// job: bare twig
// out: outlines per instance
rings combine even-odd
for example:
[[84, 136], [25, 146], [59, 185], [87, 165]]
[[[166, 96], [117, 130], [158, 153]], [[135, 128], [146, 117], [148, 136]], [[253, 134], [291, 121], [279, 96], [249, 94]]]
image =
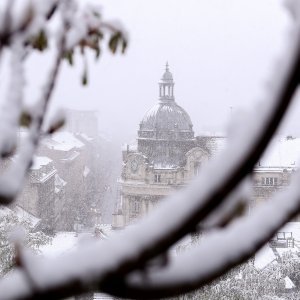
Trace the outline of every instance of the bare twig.
[[[300, 75], [300, 39], [297, 35], [298, 40], [293, 51], [293, 57], [290, 62], [289, 67], [289, 71], [282, 83], [281, 81], [282, 86], [275, 100], [274, 108], [266, 121], [266, 124], [252, 143], [248, 153], [239, 161], [237, 161], [228, 168], [226, 178], [222, 178], [213, 189], [208, 188], [209, 193], [203, 198], [198, 200], [199, 206], [193, 207], [193, 211], [179, 222], [172, 224], [166, 234], [157, 234], [156, 239], [148, 243], [141, 249], [136, 257], [131, 257], [126, 261], [122, 262], [116, 272], [109, 275], [106, 280], [107, 285], [113, 284], [115, 275], [117, 280], [135, 269], [142, 268], [145, 263], [150, 259], [162, 253], [188, 233], [193, 231], [199, 222], [204, 219], [221, 204], [229, 193], [249, 174], [264, 151], [280, 123], [293, 97], [298, 86]], [[180, 200], [186, 201], [187, 194]], [[206, 187], [211, 183], [206, 181]], [[223, 161], [227, 160], [224, 156]], [[198, 182], [199, 186], [202, 183]]]
[[[265, 149], [277, 128], [291, 101], [297, 87], [300, 73], [300, 39], [297, 35], [297, 43], [290, 62], [288, 72], [279, 86], [279, 92], [275, 94], [275, 102], [274, 109], [270, 109], [265, 126], [259, 134], [251, 138], [251, 146], [245, 149], [245, 155], [240, 151], [237, 159], [232, 159], [231, 164], [226, 165], [227, 177], [219, 176], [213, 183], [202, 181], [201, 176], [193, 186], [182, 191], [173, 197], [177, 202], [191, 200], [193, 205], [187, 206], [182, 213], [177, 210], [177, 218], [170, 220], [160, 228], [151, 231], [151, 236], [142, 237], [147, 234], [147, 229], [156, 225], [154, 221], [158, 220], [157, 216], [164, 216], [165, 211], [169, 213], [169, 206], [162, 207], [156, 214], [142, 222], [141, 227], [137, 230], [133, 229], [116, 238], [109, 241], [105, 244], [96, 244], [94, 248], [90, 248], [72, 254], [68, 257], [59, 259], [40, 265], [36, 265], [36, 257], [31, 260], [36, 272], [36, 276], [32, 272], [34, 284], [37, 289], [33, 290], [28, 284], [26, 272], [21, 269], [6, 277], [0, 284], [0, 293], [3, 299], [58, 299], [97, 288], [114, 293], [119, 290], [119, 295], [124, 297], [133, 295], [138, 296], [139, 288], [129, 281], [131, 272], [144, 268], [148, 261], [165, 252], [169, 247], [195, 228], [200, 221], [205, 219], [219, 206], [234, 189], [252, 170], [255, 164]], [[29, 167], [32, 151], [38, 144], [39, 134], [43, 119], [56, 79], [62, 57], [58, 55], [53, 73], [46, 89], [41, 107], [32, 124], [28, 141], [30, 151], [26, 150], [25, 161], [27, 162], [24, 172]], [[213, 275], [207, 275], [206, 279], [201, 278], [193, 283], [182, 283], [183, 289], [194, 288], [207, 281], [220, 272], [226, 270], [233, 265], [252, 254], [264, 242], [266, 238], [280, 226], [286, 219], [285, 215], [268, 231], [268, 234], [262, 239], [258, 239], [250, 252], [245, 252], [234, 261], [221, 266]], [[126, 248], [120, 249], [120, 243], [129, 241], [133, 243], [138, 242], [133, 252]], [[6, 288], [6, 283], [13, 280], [23, 288], [16, 291]], [[163, 289], [156, 293], [155, 287], [149, 285], [149, 293], [155, 292], [155, 296], [166, 295]], [[299, 208], [296, 204], [285, 214], [289, 216], [296, 213]], [[77, 263], [83, 256], [87, 261], [81, 261], [80, 269], [74, 271], [73, 264]], [[172, 284], [166, 287], [170, 293], [176, 294], [178, 292]], [[203, 192], [195, 196], [193, 192], [200, 190], [197, 186], [204, 183]], [[90, 256], [95, 257], [95, 261], [87, 260]], [[146, 285], [140, 289], [147, 290], [147, 283], [141, 282]], [[58, 273], [64, 277], [57, 278]]]
[[[192, 211], [188, 214], [183, 216], [179, 222], [170, 220], [155, 230], [151, 230], [151, 236], [147, 236], [147, 229], [155, 225], [153, 217], [145, 220], [138, 229], [132, 229], [103, 244], [96, 244], [86, 249], [82, 249], [76, 253], [70, 254], [66, 257], [39, 265], [35, 260], [30, 261], [34, 266], [36, 275], [34, 279], [35, 286], [39, 287], [39, 292], [32, 291], [26, 283], [26, 274], [20, 270], [10, 277], [6, 277], [4, 281], [0, 283], [0, 293], [4, 290], [6, 281], [13, 280], [19, 282], [22, 286], [26, 285], [26, 292], [6, 291], [6, 299], [40, 299], [44, 297], [50, 299], [58, 299], [97, 288], [113, 293], [120, 291], [118, 295], [123, 297], [136, 295], [138, 287], [124, 284], [129, 273], [142, 268], [151, 259], [164, 251], [182, 236], [191, 231], [201, 218], [205, 218], [219, 204], [215, 201], [221, 201], [230, 191], [247, 173], [251, 171], [256, 159], [274, 132], [296, 89], [298, 82], [300, 67], [300, 50], [298, 43], [297, 47], [290, 65], [290, 71], [278, 96], [275, 109], [271, 114], [271, 119], [268, 119], [267, 126], [255, 141], [254, 145], [242, 161], [230, 168], [229, 179], [221, 179], [216, 192], [208, 188], [209, 193], [201, 200], [196, 212]], [[248, 257], [265, 241], [259, 239], [250, 251], [241, 255], [241, 259]], [[286, 219], [285, 214], [270, 230], [265, 236], [266, 240]], [[292, 201], [292, 207], [285, 213], [290, 217], [298, 211], [298, 203]], [[186, 191], [182, 191], [176, 196], [178, 201], [186, 201], [187, 196], [193, 196]], [[211, 276], [189, 285], [190, 289], [197, 288], [199, 284], [211, 279]], [[119, 246], [128, 243], [137, 243], [133, 251]], [[221, 265], [217, 272], [222, 271], [233, 265], [233, 261], [225, 265]], [[74, 265], [80, 260], [80, 269], [74, 271]], [[155, 216], [164, 216], [158, 209]], [[169, 291], [168, 292], [176, 294], [179, 290]], [[154, 295], [165, 295], [163, 291]], [[58, 271], [62, 277], [57, 278]], [[209, 200], [213, 203], [211, 208]], [[239, 257], [234, 263], [240, 261]], [[87, 259], [93, 256], [93, 260]], [[82, 256], [86, 259], [81, 261]]]

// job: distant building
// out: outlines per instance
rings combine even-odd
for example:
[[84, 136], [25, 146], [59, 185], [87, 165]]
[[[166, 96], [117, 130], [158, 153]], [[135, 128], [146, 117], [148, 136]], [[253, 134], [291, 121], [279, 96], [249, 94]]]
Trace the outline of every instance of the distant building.
[[[153, 209], [160, 200], [185, 184], [198, 173], [203, 163], [225, 148], [227, 141], [227, 137], [215, 136], [195, 136], [191, 119], [185, 110], [176, 103], [174, 93], [174, 83], [172, 74], [167, 64], [165, 71], [159, 84], [159, 100], [145, 115], [139, 126], [137, 143], [133, 145], [127, 145], [123, 150], [123, 163], [120, 184], [120, 192], [118, 206], [113, 216], [113, 224], [115, 228], [126, 226]], [[271, 148], [255, 167], [253, 177], [253, 205], [268, 198], [276, 191], [285, 187], [289, 184], [292, 173], [299, 167], [300, 145], [300, 138], [287, 137], [283, 139], [274, 139]]]
[[161, 199], [184, 185], [199, 172], [202, 164], [209, 159], [211, 154], [205, 145], [207, 144], [203, 139], [195, 137], [191, 120], [186, 111], [176, 103], [174, 93], [174, 83], [172, 74], [167, 63], [165, 71], [159, 84], [159, 101], [146, 113], [139, 126], [137, 142], [137, 147], [127, 146], [123, 151], [123, 162], [122, 173], [120, 183], [120, 201], [118, 211], [114, 214], [115, 226], [127, 225], [152, 210]]
[[287, 137], [281, 138], [275, 137], [265, 155], [260, 160], [254, 170], [253, 183], [254, 181], [254, 198], [256, 202], [264, 201], [274, 193], [284, 188], [289, 185], [291, 179], [291, 175], [300, 167], [300, 138], [288, 136]]
[[56, 230], [74, 230], [74, 224], [83, 223], [86, 216], [86, 206], [88, 203], [86, 202], [85, 185], [85, 181], [88, 175], [88, 167], [86, 164], [87, 158], [86, 145], [78, 139], [73, 133], [67, 132], [58, 132], [40, 142], [39, 153], [43, 155], [46, 155], [52, 159], [60, 177], [55, 179], [57, 184], [56, 190], [59, 197], [59, 188], [63, 189], [63, 195], [64, 199], [60, 197], [62, 203], [58, 203], [56, 207], [60, 209], [59, 219], [55, 225]]
[[26, 212], [42, 220], [41, 221], [40, 228], [46, 231], [51, 231], [55, 226], [57, 216], [55, 208], [55, 179], [57, 175], [57, 170], [54, 165], [52, 160], [48, 157], [44, 156], [35, 156], [27, 178], [24, 187], [23, 191], [20, 195], [17, 200], [17, 204]]
[[[112, 188], [110, 182], [116, 182], [111, 180], [111, 164], [109, 142], [99, 135], [98, 130], [97, 113], [90, 111], [69, 111], [72, 121], [68, 131], [66, 128], [51, 135], [46, 135], [40, 141], [39, 146], [23, 188], [16, 202], [18, 212], [22, 210], [23, 215], [29, 215], [37, 219], [38, 230], [52, 231], [71, 230], [69, 231], [92, 230], [101, 222], [102, 216], [100, 211], [104, 201], [111, 193]], [[0, 171], [5, 172], [15, 158], [3, 160], [0, 166]], [[22, 141], [27, 135], [27, 130], [23, 128], [19, 131], [19, 147], [22, 147]]]

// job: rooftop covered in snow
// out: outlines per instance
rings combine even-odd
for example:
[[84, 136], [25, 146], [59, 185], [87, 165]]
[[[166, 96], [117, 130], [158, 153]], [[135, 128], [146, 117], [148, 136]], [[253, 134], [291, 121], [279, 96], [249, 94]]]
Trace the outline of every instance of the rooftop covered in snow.
[[300, 159], [300, 137], [275, 137], [268, 148], [265, 154], [260, 161], [259, 164], [260, 167], [278, 167], [297, 168], [299, 167]]
[[73, 133], [67, 132], [56, 132], [56, 133], [51, 136], [51, 137], [44, 140], [41, 142], [45, 145], [50, 149], [61, 151], [69, 151], [72, 149], [80, 149], [84, 147], [84, 143], [79, 140]]
[[[265, 153], [259, 161], [255, 169], [255, 171], [269, 172], [280, 171], [285, 168], [290, 169], [294, 169], [300, 167], [300, 137], [291, 137], [293, 136], [282, 137], [276, 136], [272, 141]], [[212, 136], [210, 137], [206, 137], [207, 141], [207, 145], [211, 148], [213, 156], [219, 153], [226, 147], [228, 142], [228, 138], [224, 137], [216, 137]]]
[[42, 168], [42, 167], [47, 165], [51, 163], [52, 161], [51, 159], [45, 156], [34, 156], [33, 163], [31, 167], [32, 170], [37, 170]]

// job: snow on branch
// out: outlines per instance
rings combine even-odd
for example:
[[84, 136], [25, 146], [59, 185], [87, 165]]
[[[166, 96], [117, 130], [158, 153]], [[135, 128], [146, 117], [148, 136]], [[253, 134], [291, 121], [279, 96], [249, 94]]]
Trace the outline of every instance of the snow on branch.
[[1, 19], [0, 24], [0, 52], [5, 47], [10, 47], [13, 42], [15, 38], [21, 35], [25, 37], [24, 42], [25, 45], [32, 44], [31, 38], [38, 32], [45, 27], [46, 22], [51, 18], [58, 5], [58, 0], [49, 0], [43, 3], [38, 0], [31, 1], [27, 0], [23, 0], [23, 12], [20, 16], [15, 13], [14, 8], [17, 1], [6, 1], [6, 8], [4, 12], [0, 12]]
[[300, 191], [299, 187], [300, 173], [298, 172], [294, 177], [291, 185], [288, 189], [277, 194], [267, 202], [262, 204], [254, 209], [251, 214], [232, 222], [229, 226], [224, 229], [214, 231], [203, 237], [202, 242], [193, 249], [184, 253], [177, 257], [168, 265], [164, 268], [158, 268], [154, 271], [148, 271], [146, 276], [140, 272], [135, 272], [129, 275], [123, 280], [118, 282], [118, 288], [112, 288], [110, 285], [105, 291], [114, 295], [129, 298], [138, 298], [149, 299], [175, 296], [199, 288], [205, 284], [218, 277], [231, 268], [252, 257], [255, 252], [260, 248], [290, 219], [300, 213]]
[[[182, 237], [193, 230], [200, 221], [208, 217], [224, 200], [229, 194], [252, 170], [256, 162], [270, 140], [290, 102], [298, 84], [300, 69], [300, 52], [299, 27], [291, 41], [291, 54], [281, 68], [280, 82], [269, 93], [269, 100], [270, 104], [258, 118], [256, 112], [256, 123], [251, 126], [252, 122], [244, 124], [244, 130], [239, 133], [239, 138], [233, 141], [223, 156], [206, 167], [192, 185], [170, 197], [159, 208], [141, 222], [139, 226], [131, 228], [115, 236], [110, 240], [88, 245], [69, 255], [50, 260], [45, 260], [29, 255], [27, 265], [31, 267], [25, 271], [20, 268], [10, 274], [0, 282], [0, 293], [3, 299], [40, 299], [43, 295], [55, 299], [97, 288], [112, 292], [120, 291], [120, 296], [127, 297], [124, 287], [124, 283], [137, 284], [128, 274], [146, 267], [148, 261], [161, 254]], [[207, 261], [195, 271], [199, 276], [207, 273], [206, 278], [199, 277], [199, 283], [204, 282], [212, 278], [214, 274], [225, 271], [234, 264], [252, 255], [287, 219], [298, 211], [299, 207], [298, 197], [300, 192], [296, 190], [290, 193], [291, 201], [281, 201], [277, 198], [275, 207], [279, 207], [273, 219], [267, 220], [264, 215], [274, 211], [272, 203], [264, 206], [256, 211], [254, 215], [233, 223], [226, 229], [207, 238], [208, 245], [218, 245], [237, 234], [253, 225], [254, 220], [258, 224], [261, 232], [251, 229], [250, 243], [244, 240], [240, 243], [241, 247], [239, 252], [232, 252], [230, 247], [218, 247], [218, 251], [204, 246], [199, 248], [199, 254], [196, 249], [194, 253], [202, 258], [207, 257], [207, 253], [213, 253], [218, 260], [216, 265]], [[184, 260], [168, 267], [162, 274], [167, 274], [179, 284], [182, 277], [176, 277], [178, 268], [186, 261]], [[187, 277], [186, 282], [190, 289], [195, 288], [198, 284], [197, 279], [189, 277], [190, 273], [187, 269], [184, 273]], [[151, 283], [147, 283], [144, 288], [151, 287]], [[245, 134], [248, 138], [247, 143], [243, 138]], [[175, 272], [167, 273], [175, 267]], [[26, 276], [30, 271], [30, 281]], [[206, 178], [215, 178], [207, 182]], [[168, 217], [172, 210], [172, 218]], [[220, 171], [220, 162], [223, 167]], [[16, 282], [19, 289], [15, 288]], [[188, 261], [190, 268], [192, 263]], [[10, 287], [14, 282], [14, 288]]]
[[[100, 53], [100, 43], [105, 31], [109, 31], [110, 39], [110, 50], [115, 53], [120, 44], [123, 52], [127, 45], [127, 40], [120, 27], [111, 25], [111, 28], [107, 29], [107, 24], [102, 21], [100, 12], [92, 6], [79, 11], [76, 0], [53, 0], [45, 1], [36, 0], [32, 1], [24, 1], [24, 13], [21, 17], [14, 12], [15, 1], [7, 1], [6, 10], [2, 13], [3, 17], [0, 29], [0, 52], [4, 46], [11, 50], [12, 54], [11, 65], [11, 82], [8, 89], [7, 98], [2, 109], [2, 115], [0, 127], [0, 154], [1, 158], [13, 155], [16, 149], [19, 126], [24, 125], [29, 127], [29, 133], [16, 156], [15, 162], [0, 178], [0, 204], [8, 204], [14, 200], [22, 187], [26, 174], [31, 165], [33, 156], [38, 146], [39, 140], [42, 134], [42, 127], [49, 102], [53, 92], [62, 60], [66, 59], [72, 65], [74, 47], [80, 47], [82, 55], [84, 55], [84, 49], [89, 48], [96, 52], [97, 58]], [[55, 43], [57, 55], [46, 83], [41, 92], [41, 98], [35, 108], [25, 112], [23, 111], [23, 92], [24, 82], [23, 61], [32, 50], [42, 51], [49, 47], [49, 38], [55, 39]], [[54, 15], [59, 15], [60, 29], [53, 35], [50, 29], [50, 22]], [[50, 134], [59, 128], [63, 120], [53, 125], [46, 134]], [[87, 75], [85, 71], [83, 82], [87, 84]]]
[[22, 106], [22, 101], [24, 82], [24, 74], [22, 58], [24, 51], [22, 46], [22, 42], [20, 39], [12, 45], [10, 68], [10, 83], [7, 91], [6, 100], [1, 110], [0, 137], [0, 150], [1, 156], [7, 156], [13, 152], [17, 145], [17, 131], [19, 124], [19, 120], [21, 112]]
[[[57, 57], [50, 75], [47, 79], [47, 83], [42, 91], [41, 99], [37, 105], [35, 111], [31, 111], [31, 124], [29, 129], [29, 133], [20, 149], [15, 162], [10, 167], [0, 178], [0, 203], [10, 203], [16, 196], [22, 187], [27, 172], [31, 165], [33, 156], [38, 144], [41, 130], [45, 114], [46, 114], [48, 104], [55, 85], [62, 59], [65, 41], [64, 30], [60, 39], [60, 45], [57, 53]], [[8, 107], [5, 113], [8, 119], [2, 123], [5, 127], [1, 136], [0, 146], [5, 147], [9, 146], [9, 148], [4, 148], [5, 152], [0, 148], [2, 155], [7, 152], [11, 152], [16, 147], [17, 139], [17, 130], [18, 130], [22, 107], [22, 90], [24, 78], [22, 77], [23, 71], [16, 68], [12, 68], [14, 81], [9, 92], [13, 100], [5, 102]], [[20, 53], [18, 56], [18, 63], [22, 65], [22, 59]]]
[[[124, 286], [124, 282], [130, 284], [132, 289], [141, 288], [149, 286], [152, 290], [151, 283], [145, 283], [135, 276], [134, 280], [127, 274], [145, 268], [150, 260], [165, 252], [168, 248], [184, 236], [194, 230], [199, 222], [211, 215], [220, 205], [226, 201], [227, 197], [251, 171], [262, 154], [277, 128], [297, 88], [300, 76], [300, 39], [299, 22], [289, 38], [290, 53], [280, 67], [281, 72], [276, 79], [272, 89], [268, 93], [268, 104], [259, 114], [255, 112], [256, 123], [252, 122], [254, 116], [249, 114], [249, 122], [243, 125], [238, 124], [239, 131], [222, 157], [212, 162], [203, 169], [199, 177], [188, 187], [180, 191], [162, 203], [159, 208], [141, 222], [139, 226], [131, 228], [107, 241], [90, 244], [69, 255], [50, 260], [46, 260], [27, 254], [23, 257], [26, 261], [26, 270], [19, 268], [0, 281], [0, 291], [1, 299], [39, 299], [43, 298], [53, 299], [65, 297], [78, 293], [98, 288], [113, 292], [115, 288], [120, 290], [120, 296], [127, 296]], [[250, 239], [254, 244], [242, 240], [240, 252], [231, 253], [229, 246], [214, 251], [210, 248], [200, 247], [193, 255], [203, 258], [207, 257], [207, 253], [213, 253], [219, 261], [210, 265], [211, 261], [203, 262], [203, 266], [195, 271], [200, 276], [198, 283], [196, 277], [191, 277], [189, 271], [185, 269], [186, 280], [179, 275], [177, 270], [185, 262], [192, 268], [196, 267], [187, 258], [179, 261], [166, 268], [162, 274], [166, 274], [166, 278], [161, 275], [162, 283], [167, 284], [169, 279], [181, 284], [181, 279], [191, 288], [195, 288], [199, 282], [204, 282], [212, 278], [216, 274], [220, 273], [254, 253], [256, 249], [264, 243], [268, 237], [299, 209], [299, 190], [290, 193], [291, 200], [278, 204], [279, 200], [275, 200], [279, 207], [275, 218], [268, 221], [265, 217], [266, 213], [271, 213], [273, 204], [265, 205], [252, 216], [240, 221], [236, 221], [225, 230], [208, 237], [209, 245], [224, 244], [227, 238], [232, 238], [233, 234], [237, 234], [253, 225], [254, 219], [260, 226], [261, 233], [252, 229]], [[125, 46], [117, 31], [111, 38], [109, 44], [113, 53], [119, 44]], [[81, 39], [82, 33], [87, 32], [85, 27], [83, 31], [79, 30], [70, 41], [82, 42], [81, 47], [88, 45]], [[40, 124], [40, 120], [31, 127], [35, 134], [35, 124]], [[155, 281], [158, 275], [154, 273], [153, 280]], [[67, 57], [72, 60], [72, 52]], [[32, 133], [34, 139], [39, 137]], [[172, 210], [172, 218], [168, 217]], [[144, 285], [138, 286], [139, 281]]]
[[[16, 196], [22, 187], [28, 170], [30, 168], [35, 150], [37, 149], [44, 117], [46, 113], [47, 107], [55, 85], [62, 59], [63, 52], [61, 50], [57, 52], [57, 56], [54, 62], [53, 70], [51, 72], [41, 96], [40, 100], [35, 111], [31, 111], [31, 117], [32, 119], [28, 134], [22, 144], [16, 159], [12, 165], [0, 178], [0, 202], [5, 203], [11, 202]], [[61, 39], [61, 45], [63, 48], [64, 40], [64, 36]], [[16, 111], [20, 112], [20, 105]], [[13, 128], [16, 135], [17, 128]]]

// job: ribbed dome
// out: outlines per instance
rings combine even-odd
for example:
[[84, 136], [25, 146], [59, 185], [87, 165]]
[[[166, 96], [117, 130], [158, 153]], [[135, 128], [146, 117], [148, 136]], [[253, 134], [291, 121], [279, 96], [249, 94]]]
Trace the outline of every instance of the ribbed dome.
[[189, 116], [184, 109], [177, 105], [175, 101], [164, 101], [156, 104], [147, 112], [142, 121], [140, 125], [140, 130], [151, 130], [168, 131], [172, 130], [181, 131], [192, 131], [192, 124], [191, 120]]
[[194, 147], [195, 141], [192, 122], [186, 111], [175, 102], [174, 91], [174, 85], [172, 73], [169, 70], [168, 64], [166, 64], [166, 68], [162, 78], [159, 84], [159, 100], [145, 115], [140, 124], [140, 127], [138, 131], [138, 152], [142, 153], [148, 160], [151, 165], [166, 168], [172, 168], [175, 166], [183, 166], [185, 161], [185, 155], [187, 151]]

